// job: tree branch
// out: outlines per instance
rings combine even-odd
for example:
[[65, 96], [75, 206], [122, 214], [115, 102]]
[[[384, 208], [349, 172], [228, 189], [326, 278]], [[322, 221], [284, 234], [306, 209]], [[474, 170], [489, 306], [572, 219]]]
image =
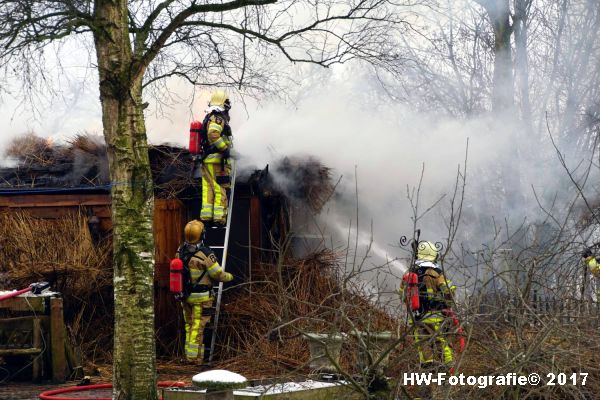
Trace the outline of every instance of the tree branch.
[[[186, 20], [195, 14], [206, 13], [210, 12], [215, 13], [233, 10], [244, 7], [253, 5], [258, 6], [276, 3], [277, 0], [235, 0], [230, 2], [219, 4], [204, 4], [200, 5], [194, 4], [177, 14], [171, 21], [162, 31], [138, 62], [133, 75], [134, 79], [138, 75], [142, 73], [149, 64], [156, 56], [160, 50], [177, 29], [185, 25]], [[158, 14], [152, 15], [154, 19], [145, 21], [150, 24], [157, 18]]]

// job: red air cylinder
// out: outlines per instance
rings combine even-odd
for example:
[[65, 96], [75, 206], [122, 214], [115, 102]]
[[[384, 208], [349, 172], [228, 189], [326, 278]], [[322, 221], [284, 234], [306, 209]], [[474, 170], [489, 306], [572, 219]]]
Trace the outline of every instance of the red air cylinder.
[[405, 287], [406, 299], [407, 305], [409, 305], [412, 311], [417, 311], [420, 307], [419, 295], [418, 286], [418, 275], [413, 272], [408, 272], [403, 275], [403, 280]]
[[183, 263], [181, 259], [173, 259], [170, 263], [170, 292], [176, 294], [181, 294], [183, 291]]
[[189, 146], [189, 150], [191, 155], [197, 155], [201, 154], [202, 150], [201, 141], [201, 137], [200, 133], [202, 126], [202, 122], [198, 121], [194, 121], [190, 123]]

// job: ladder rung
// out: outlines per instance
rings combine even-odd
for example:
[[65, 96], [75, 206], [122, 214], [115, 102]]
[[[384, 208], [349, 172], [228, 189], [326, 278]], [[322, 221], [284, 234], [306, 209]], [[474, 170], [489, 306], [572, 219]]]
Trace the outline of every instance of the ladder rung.
[[224, 246], [210, 246], [211, 249], [224, 249]]
[[[224, 232], [224, 237], [223, 246], [214, 246], [215, 249], [221, 250], [223, 254], [221, 262], [223, 270], [226, 270], [227, 252], [229, 244], [229, 229], [231, 225], [236, 179], [236, 175], [237, 166], [235, 161], [232, 166], [231, 186], [228, 206], [228, 210], [226, 226], [222, 227], [219, 230]], [[208, 359], [212, 363], [216, 340], [217, 334], [216, 336], [219, 319], [219, 315], [221, 303], [223, 286], [223, 282], [220, 282], [218, 286], [218, 292], [217, 292], [215, 309], [212, 326], [212, 334]]]

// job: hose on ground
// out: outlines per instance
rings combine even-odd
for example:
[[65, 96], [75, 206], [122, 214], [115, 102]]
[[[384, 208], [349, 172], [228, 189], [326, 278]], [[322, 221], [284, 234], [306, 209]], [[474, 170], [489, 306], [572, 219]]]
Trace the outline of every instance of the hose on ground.
[[[46, 391], [39, 395], [39, 400], [90, 400], [90, 397], [81, 398], [71, 397], [55, 397], [55, 395], [68, 393], [102, 389], [112, 389], [112, 383], [106, 383], [104, 384], [96, 384], [81, 386], [76, 386], [52, 390]], [[180, 387], [184, 387], [186, 383], [178, 381], [163, 381], [158, 383], [158, 388]], [[112, 398], [92, 398], [96, 400], [112, 400]]]

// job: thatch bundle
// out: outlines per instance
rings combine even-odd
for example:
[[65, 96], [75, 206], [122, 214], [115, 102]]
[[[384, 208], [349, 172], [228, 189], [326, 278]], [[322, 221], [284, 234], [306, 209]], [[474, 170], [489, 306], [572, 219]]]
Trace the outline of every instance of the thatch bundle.
[[0, 187], [72, 187], [105, 185], [109, 183], [108, 164], [105, 146], [101, 137], [86, 134], [76, 136], [66, 144], [57, 144], [31, 133], [15, 138], [9, 145], [5, 154], [17, 162], [16, 168], [5, 168], [0, 171]]
[[[54, 143], [31, 133], [13, 139], [4, 154], [16, 161], [16, 167], [0, 169], [0, 187], [7, 188], [56, 187], [91, 187], [108, 185], [110, 181], [106, 148], [103, 137], [87, 134], [77, 135], [65, 143]], [[192, 158], [187, 149], [165, 145], [149, 146], [149, 155], [156, 196], [162, 198], [175, 198], [187, 190], [193, 190], [200, 182], [192, 178]]]
[[188, 150], [178, 147], [166, 145], [149, 146], [149, 155], [156, 197], [159, 198], [178, 198], [182, 199], [195, 193], [199, 188], [201, 180], [193, 178], [193, 160]]
[[44, 281], [50, 282], [52, 291], [61, 292], [64, 300], [65, 317], [72, 339], [77, 343], [81, 343], [82, 350], [91, 354], [96, 351], [97, 340], [104, 340], [100, 349], [110, 349], [110, 334], [112, 330], [112, 254], [110, 240], [94, 244], [88, 227], [86, 217], [77, 211], [56, 219], [37, 219], [24, 212], [0, 213], [0, 272], [3, 276], [1, 289], [7, 290], [26, 287], [33, 282]]
[[12, 212], [10, 213], [0, 213], [0, 270], [9, 276], [12, 285], [21, 286], [36, 281], [44, 280], [52, 282], [54, 290], [59, 291], [66, 289], [74, 296], [84, 296], [96, 287], [109, 285], [111, 281], [110, 256], [109, 245], [105, 243], [94, 244], [84, 215], [74, 212], [64, 217], [49, 220], [35, 218], [24, 212]]
[[[338, 257], [332, 251], [324, 250], [303, 259], [288, 260], [279, 267], [275, 265], [262, 265], [253, 272], [253, 281], [242, 291], [231, 296], [232, 302], [223, 306], [223, 323], [219, 336], [224, 339], [219, 350], [220, 365], [243, 373], [255, 378], [274, 376], [292, 371], [305, 372], [309, 357], [308, 346], [302, 335], [306, 332], [350, 332], [354, 329], [374, 331], [395, 331], [399, 322], [366, 300], [361, 294], [343, 289], [340, 281], [336, 275], [340, 267]], [[344, 359], [344, 366], [350, 368], [350, 359]]]
[[5, 155], [14, 159], [22, 165], [26, 165], [28, 166], [37, 164], [46, 165], [50, 163], [52, 159], [52, 148], [50, 144], [47, 140], [40, 137], [31, 132], [24, 135], [13, 139], [5, 151]]
[[309, 206], [313, 211], [318, 213], [333, 194], [335, 187], [332, 180], [331, 173], [331, 169], [327, 167], [314, 157], [285, 157], [277, 162], [274, 170], [278, 181], [282, 187], [285, 194], [293, 199], [299, 200]]

